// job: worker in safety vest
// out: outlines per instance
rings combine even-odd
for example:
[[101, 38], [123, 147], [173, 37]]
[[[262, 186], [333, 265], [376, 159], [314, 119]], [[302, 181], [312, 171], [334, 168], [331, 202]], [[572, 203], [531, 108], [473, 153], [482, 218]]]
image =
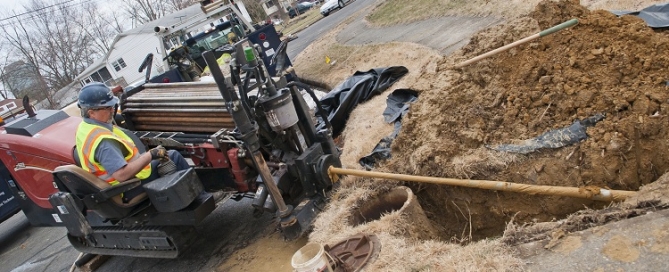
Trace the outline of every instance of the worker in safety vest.
[[[138, 146], [142, 143], [134, 143], [131, 137], [117, 126], [113, 125], [114, 111], [119, 99], [114, 96], [111, 90], [102, 83], [92, 82], [82, 88], [79, 95], [78, 103], [83, 119], [77, 129], [76, 136], [76, 151], [82, 168], [113, 185], [129, 180], [136, 177], [146, 183], [159, 177], [157, 167], [161, 159], [168, 158], [174, 162], [178, 170], [187, 169], [189, 166], [185, 159], [177, 152], [173, 150], [168, 151], [160, 145], [142, 154]], [[124, 199], [131, 199], [143, 191], [140, 186], [124, 194]]]

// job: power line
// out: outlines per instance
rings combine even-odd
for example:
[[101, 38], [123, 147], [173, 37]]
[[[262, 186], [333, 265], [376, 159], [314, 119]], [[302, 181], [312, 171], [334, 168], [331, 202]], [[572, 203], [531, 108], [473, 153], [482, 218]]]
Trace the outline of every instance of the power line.
[[12, 16], [2, 19], [0, 19], [0, 22], [8, 20], [19, 17], [20, 16], [32, 13], [39, 11], [56, 6], [57, 6], [71, 2], [76, 1], [74, 0], [68, 0], [61, 3], [58, 3], [40, 8], [34, 10], [30, 10], [23, 13]]
[[[47, 7], [44, 7], [39, 9], [33, 10], [9, 17], [8, 18], [0, 19], [0, 22], [6, 21], [17, 18], [20, 16], [29, 14], [37, 12], [45, 9], [54, 7], [59, 5], [75, 1], [76, 0], [70, 0], [59, 4], [51, 5]], [[86, 0], [81, 2], [66, 6], [61, 6], [57, 7], [62, 11], [62, 10], [81, 5], [91, 2], [97, 2], [101, 0]], [[42, 14], [32, 14], [30, 17], [22, 18], [23, 19], [31, 20], [41, 15]], [[4, 27], [11, 26], [14, 24], [10, 22], [6, 22], [8, 23], [0, 24], [0, 27]]]

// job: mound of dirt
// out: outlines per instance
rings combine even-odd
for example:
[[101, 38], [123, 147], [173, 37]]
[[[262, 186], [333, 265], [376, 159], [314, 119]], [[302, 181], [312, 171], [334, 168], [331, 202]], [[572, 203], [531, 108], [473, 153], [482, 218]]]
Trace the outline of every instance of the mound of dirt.
[[[596, 186], [622, 190], [637, 190], [640, 186], [654, 181], [669, 169], [669, 143], [668, 138], [669, 88], [667, 84], [669, 58], [666, 54], [669, 44], [669, 36], [651, 29], [639, 18], [631, 16], [618, 17], [606, 11], [589, 11], [576, 1], [542, 1], [529, 18], [521, 18], [479, 33], [459, 52], [442, 60], [437, 73], [426, 73], [415, 86], [421, 86], [419, 98], [403, 121], [403, 129], [393, 145], [393, 159], [381, 168], [386, 171], [418, 175], [497, 180], [529, 184], [568, 186]], [[412, 186], [429, 217], [440, 226], [444, 238], [459, 236], [467, 226], [471, 227], [473, 240], [500, 235], [506, 224], [514, 215], [517, 222], [551, 221], [586, 207], [603, 207], [601, 203], [562, 197], [539, 197], [520, 194], [437, 186]], [[567, 126], [577, 119], [583, 119], [599, 113], [605, 114], [605, 119], [587, 130], [588, 139], [575, 145], [558, 149], [547, 149], [527, 155], [517, 155], [488, 150], [484, 146], [509, 143], [535, 137], [549, 130]], [[578, 25], [505, 52], [459, 70], [449, 69], [453, 64], [518, 40], [572, 18], [579, 18]]]

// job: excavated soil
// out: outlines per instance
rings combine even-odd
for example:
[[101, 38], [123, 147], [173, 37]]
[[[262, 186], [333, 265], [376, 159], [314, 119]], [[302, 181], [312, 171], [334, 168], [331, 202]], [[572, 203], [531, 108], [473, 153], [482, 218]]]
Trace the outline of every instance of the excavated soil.
[[[415, 86], [430, 86], [419, 90], [419, 98], [403, 121], [404, 126], [393, 145], [393, 159], [380, 169], [388, 171], [408, 174], [505, 181], [529, 184], [568, 186], [594, 186], [622, 190], [638, 190], [640, 186], [653, 182], [669, 169], [667, 113], [669, 109], [669, 90], [667, 86], [669, 37], [664, 33], [652, 30], [641, 19], [631, 16], [618, 17], [606, 11], [590, 11], [573, 1], [544, 1], [527, 17], [496, 26], [479, 33], [459, 52], [442, 60], [437, 73], [426, 73]], [[518, 222], [552, 221], [587, 207], [600, 208], [605, 204], [565, 197], [548, 197], [431, 185], [413, 187], [429, 217], [441, 228], [443, 238], [458, 237], [470, 225], [473, 240], [500, 235], [512, 217]], [[588, 139], [574, 145], [557, 149], [546, 149], [527, 155], [516, 155], [485, 149], [489, 145], [511, 143], [535, 137], [550, 130], [569, 126], [574, 120], [586, 118], [598, 113], [605, 114], [605, 119], [587, 130]], [[578, 25], [531, 42], [458, 70], [449, 69], [454, 64], [533, 34], [572, 18], [580, 19]]]
[[[307, 48], [295, 62], [299, 74], [334, 86], [357, 70], [396, 65], [405, 65], [410, 72], [384, 93], [357, 107], [352, 113], [338, 143], [343, 144], [342, 162], [345, 168], [359, 168], [358, 159], [371, 151], [377, 141], [393, 129], [381, 120], [386, 96], [398, 88], [410, 88], [419, 92], [419, 98], [403, 121], [403, 127], [393, 146], [393, 158], [376, 167], [379, 171], [427, 176], [498, 180], [530, 184], [566, 186], [594, 186], [623, 190], [643, 189], [636, 197], [617, 205], [563, 197], [551, 197], [353, 177], [345, 177], [326, 208], [316, 221], [308, 242], [332, 244], [359, 233], [375, 234], [381, 242], [381, 254], [366, 267], [365, 271], [514, 271], [523, 269], [523, 263], [510, 246], [550, 238], [553, 245], [567, 233], [642, 214], [654, 209], [668, 207], [669, 175], [655, 182], [669, 167], [667, 128], [668, 92], [666, 85], [667, 65], [666, 49], [669, 35], [649, 28], [639, 18], [627, 16], [619, 18], [606, 11], [589, 11], [576, 1], [542, 1], [529, 16], [519, 17], [477, 33], [463, 49], [443, 58], [433, 50], [413, 44], [399, 43], [369, 46], [342, 46], [334, 39], [341, 25]], [[353, 211], [402, 184], [410, 187], [439, 235], [438, 239], [425, 239], [410, 231], [413, 221], [405, 215], [392, 211], [377, 220], [358, 225], [348, 222]], [[588, 139], [567, 147], [543, 150], [527, 155], [498, 152], [485, 147], [525, 140], [598, 113], [605, 114], [606, 118], [587, 130]], [[455, 64], [536, 33], [571, 18], [579, 18], [578, 25], [520, 46], [459, 70], [450, 68]], [[636, 10], [648, 5], [624, 1], [584, 0], [584, 6]], [[333, 56], [337, 64], [323, 65], [324, 56]], [[241, 261], [258, 258], [261, 254], [251, 253]], [[510, 4], [534, 5], [535, 1]], [[287, 260], [291, 251], [279, 258]]]

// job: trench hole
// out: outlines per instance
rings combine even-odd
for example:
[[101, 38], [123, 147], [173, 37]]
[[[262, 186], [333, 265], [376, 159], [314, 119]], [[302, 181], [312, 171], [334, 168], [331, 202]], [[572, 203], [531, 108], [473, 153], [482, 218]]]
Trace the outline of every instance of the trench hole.
[[352, 226], [356, 226], [376, 220], [380, 219], [382, 215], [395, 211], [401, 210], [408, 199], [409, 196], [406, 189], [395, 189], [375, 198], [368, 200], [361, 204], [358, 208], [353, 211], [349, 219], [349, 221]]

